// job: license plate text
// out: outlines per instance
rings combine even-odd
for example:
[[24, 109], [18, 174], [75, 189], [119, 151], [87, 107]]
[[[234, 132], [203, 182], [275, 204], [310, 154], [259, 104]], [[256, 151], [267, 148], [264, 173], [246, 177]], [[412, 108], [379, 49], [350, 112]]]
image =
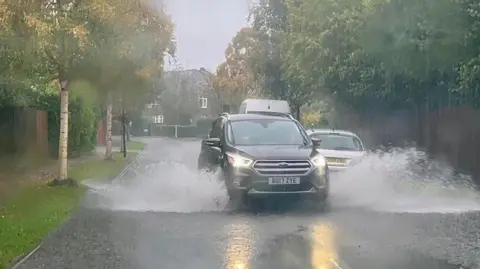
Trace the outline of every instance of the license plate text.
[[269, 180], [269, 185], [285, 185], [296, 184], [300, 184], [300, 178], [298, 177], [271, 177], [267, 180]]

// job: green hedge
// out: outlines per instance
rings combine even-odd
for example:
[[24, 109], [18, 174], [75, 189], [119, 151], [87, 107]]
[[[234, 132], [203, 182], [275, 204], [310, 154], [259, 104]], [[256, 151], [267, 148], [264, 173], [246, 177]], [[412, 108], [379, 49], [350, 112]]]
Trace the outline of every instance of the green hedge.
[[[68, 150], [69, 156], [77, 156], [83, 153], [92, 151], [95, 147], [97, 143], [97, 126], [99, 118], [99, 109], [91, 105], [87, 104], [79, 97], [72, 97], [69, 102], [69, 125]], [[58, 94], [47, 94], [39, 97], [37, 108], [48, 112], [48, 139], [50, 148], [50, 152], [53, 157], [58, 157], [59, 136], [60, 114], [60, 98]]]
[[149, 129], [150, 124], [152, 124], [152, 120], [151, 117], [141, 116], [141, 114], [139, 115], [135, 115], [131, 116], [132, 124], [130, 131], [132, 135], [137, 136], [146, 136], [150, 133], [147, 132], [149, 131], [145, 132], [145, 129]]
[[153, 137], [154, 136], [175, 137], [175, 127], [173, 126], [169, 126], [158, 124], [156, 124], [152, 123], [151, 125], [150, 123], [150, 133]]

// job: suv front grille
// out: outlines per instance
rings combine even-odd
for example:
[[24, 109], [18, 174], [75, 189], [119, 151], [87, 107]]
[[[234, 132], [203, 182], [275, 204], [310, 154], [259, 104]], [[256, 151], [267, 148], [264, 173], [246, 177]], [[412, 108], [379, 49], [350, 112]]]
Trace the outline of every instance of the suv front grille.
[[253, 167], [256, 172], [262, 175], [302, 175], [307, 174], [311, 167], [311, 163], [306, 160], [285, 160], [279, 161], [263, 160], [259, 160], [254, 163]]

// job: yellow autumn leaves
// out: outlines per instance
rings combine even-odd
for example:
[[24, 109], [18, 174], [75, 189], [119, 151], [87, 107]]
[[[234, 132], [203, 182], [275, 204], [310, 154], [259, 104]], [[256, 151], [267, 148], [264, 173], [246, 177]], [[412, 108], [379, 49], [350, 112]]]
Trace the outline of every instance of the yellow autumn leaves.
[[237, 106], [247, 97], [256, 97], [261, 94], [262, 82], [255, 74], [252, 64], [252, 62], [258, 49], [257, 44], [257, 38], [256, 34], [252, 28], [242, 28], [232, 40], [225, 51], [225, 61], [219, 65], [216, 71], [216, 77], [214, 82], [214, 86], [219, 92], [223, 102], [227, 104]]

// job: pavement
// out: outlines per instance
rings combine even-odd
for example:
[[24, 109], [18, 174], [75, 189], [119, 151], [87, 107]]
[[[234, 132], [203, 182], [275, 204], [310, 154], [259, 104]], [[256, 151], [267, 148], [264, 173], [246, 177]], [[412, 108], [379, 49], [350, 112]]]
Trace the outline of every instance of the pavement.
[[288, 203], [282, 206], [266, 206], [256, 211], [234, 210], [225, 201], [226, 195], [220, 185], [205, 175], [199, 176], [195, 173], [197, 155], [200, 148], [198, 141], [153, 138], [144, 140], [148, 145], [130, 171], [110, 186], [92, 186], [98, 190], [89, 193], [75, 214], [58, 229], [46, 237], [40, 247], [16, 268], [81, 269], [105, 268], [126, 269], [212, 269], [216, 268], [239, 269], [411, 269], [429, 269], [478, 268], [480, 248], [480, 213], [476, 211], [461, 213], [391, 213], [338, 205], [333, 191], [330, 206], [324, 211], [315, 211], [303, 206]]

